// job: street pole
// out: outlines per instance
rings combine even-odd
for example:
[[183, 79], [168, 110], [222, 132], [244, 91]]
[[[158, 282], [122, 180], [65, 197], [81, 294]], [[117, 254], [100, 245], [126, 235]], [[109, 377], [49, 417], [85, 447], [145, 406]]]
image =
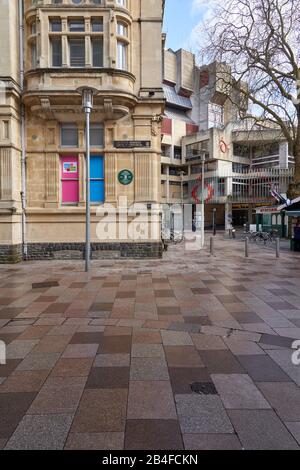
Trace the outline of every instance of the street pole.
[[81, 95], [82, 99], [82, 107], [86, 117], [86, 224], [85, 257], [85, 272], [89, 272], [90, 268], [91, 249], [90, 240], [91, 242], [90, 227], [91, 218], [90, 213], [90, 114], [93, 108], [93, 97], [98, 93], [97, 89], [90, 87], [79, 87], [76, 91]]
[[202, 247], [204, 246], [205, 242], [204, 238], [205, 236], [205, 201], [204, 196], [205, 184], [204, 180], [205, 168], [205, 156], [203, 153], [202, 158], [202, 197], [201, 199], [202, 225], [201, 229], [202, 231], [201, 235], [202, 239]]
[[85, 271], [89, 273], [90, 267], [90, 112], [90, 108], [85, 108], [86, 118], [86, 238], [85, 261]]
[[214, 207], [213, 212], [213, 235], [216, 236], [216, 210]]

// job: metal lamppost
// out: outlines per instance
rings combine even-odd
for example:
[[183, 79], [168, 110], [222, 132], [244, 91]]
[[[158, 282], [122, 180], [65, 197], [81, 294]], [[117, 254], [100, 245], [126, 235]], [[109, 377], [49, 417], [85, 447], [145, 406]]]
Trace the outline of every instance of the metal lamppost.
[[182, 170], [179, 173], [181, 177], [181, 199], [182, 215], [182, 219], [183, 233], [184, 235], [185, 227], [184, 208], [184, 177], [186, 174], [186, 172]]
[[215, 207], [213, 210], [213, 235], [216, 236], [216, 213], [217, 209]]
[[205, 188], [205, 166], [206, 156], [205, 151], [201, 153], [202, 173], [202, 184], [201, 203], [202, 225], [201, 229], [202, 245], [203, 246], [204, 246], [205, 239], [204, 241], [205, 234], [205, 198], [204, 194]]
[[90, 246], [90, 114], [93, 108], [93, 97], [99, 92], [95, 88], [89, 87], [81, 87], [76, 90], [82, 97], [82, 108], [85, 113], [86, 117], [86, 238], [85, 261], [85, 271], [89, 273], [90, 267], [90, 255], [91, 251]]

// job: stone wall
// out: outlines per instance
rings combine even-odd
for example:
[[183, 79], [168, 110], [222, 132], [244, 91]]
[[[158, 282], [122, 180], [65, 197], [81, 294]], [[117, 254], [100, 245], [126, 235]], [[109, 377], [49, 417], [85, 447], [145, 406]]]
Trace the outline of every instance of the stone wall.
[[[91, 245], [91, 259], [127, 259], [162, 258], [163, 249], [162, 242], [150, 243], [93, 243]], [[85, 251], [85, 243], [37, 243], [37, 244], [28, 244], [28, 260], [76, 259], [83, 259]]]
[[13, 264], [22, 261], [22, 245], [0, 245], [0, 264]]

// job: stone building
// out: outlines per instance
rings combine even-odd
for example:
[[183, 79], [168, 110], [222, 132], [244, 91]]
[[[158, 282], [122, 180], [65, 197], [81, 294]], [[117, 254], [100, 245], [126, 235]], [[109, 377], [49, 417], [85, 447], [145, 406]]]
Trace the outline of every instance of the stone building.
[[[0, 123], [0, 260], [5, 261], [19, 261], [23, 254], [29, 259], [46, 258], [83, 257], [85, 233], [85, 120], [78, 88], [87, 85], [97, 89], [91, 120], [91, 230], [93, 258], [108, 256], [159, 257], [161, 253], [159, 212], [153, 222], [155, 229], [151, 231], [147, 224], [140, 238], [131, 239], [119, 224], [124, 215], [117, 205], [127, 197], [128, 203], [145, 203], [149, 211], [160, 202], [161, 118], [165, 102], [162, 87], [162, 27], [164, 0], [2, 0], [0, 14], [0, 78], [1, 82]], [[97, 208], [105, 203], [117, 207], [115, 214], [116, 230], [107, 238], [99, 236], [98, 223], [106, 215], [97, 213]], [[128, 227], [133, 219], [131, 214], [126, 223]]]

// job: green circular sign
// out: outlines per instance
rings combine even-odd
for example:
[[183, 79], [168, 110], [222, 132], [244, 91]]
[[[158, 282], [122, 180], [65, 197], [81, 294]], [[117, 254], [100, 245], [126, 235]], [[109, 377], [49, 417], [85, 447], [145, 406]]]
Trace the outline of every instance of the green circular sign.
[[134, 178], [134, 177], [133, 173], [129, 170], [125, 170], [127, 169], [120, 171], [118, 175], [118, 179], [119, 183], [123, 185], [127, 185], [131, 184]]

